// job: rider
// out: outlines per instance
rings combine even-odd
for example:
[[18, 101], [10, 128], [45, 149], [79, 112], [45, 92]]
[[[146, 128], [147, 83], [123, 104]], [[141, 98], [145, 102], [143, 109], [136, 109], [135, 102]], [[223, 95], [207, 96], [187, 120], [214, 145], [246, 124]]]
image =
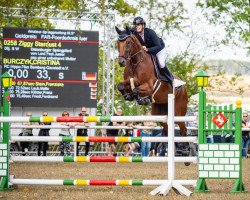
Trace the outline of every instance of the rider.
[[157, 36], [154, 30], [150, 29], [151, 28], [146, 28], [146, 24], [145, 20], [141, 17], [137, 17], [133, 19], [134, 30], [133, 34], [135, 35], [142, 45], [144, 50], [149, 53], [157, 56], [161, 70], [163, 71], [172, 87], [173, 83], [174, 77], [165, 64], [166, 56], [166, 49], [165, 44], [162, 39]]

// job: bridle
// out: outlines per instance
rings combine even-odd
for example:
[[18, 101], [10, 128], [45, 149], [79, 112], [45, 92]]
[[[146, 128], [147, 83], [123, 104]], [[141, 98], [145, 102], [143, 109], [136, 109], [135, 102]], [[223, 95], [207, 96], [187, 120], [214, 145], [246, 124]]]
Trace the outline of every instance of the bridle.
[[[119, 54], [119, 58], [125, 59], [128, 63], [129, 64], [126, 64], [127, 69], [127, 73], [129, 73], [129, 75], [126, 80], [130, 85], [131, 92], [125, 90], [125, 84], [123, 83], [119, 90], [120, 90], [125, 99], [131, 101], [136, 98], [138, 102], [143, 105], [150, 103], [150, 101], [154, 101], [154, 96], [160, 86], [160, 84], [158, 87], [158, 83], [156, 84], [155, 82], [154, 87], [153, 94], [152, 98], [147, 96], [148, 97], [141, 97], [139, 91], [138, 87], [138, 82], [139, 81], [135, 82], [135, 78], [139, 79], [138, 78], [135, 73], [137, 67], [144, 61], [144, 57], [146, 59], [147, 54], [146, 53], [142, 47], [139, 48], [141, 49], [135, 50], [132, 48], [137, 46], [136, 42], [133, 37], [136, 37], [127, 32], [122, 34], [119, 33], [119, 36], [118, 41], [125, 41], [125, 46], [123, 46], [124, 50], [123, 55], [120, 55], [120, 51]], [[133, 57], [137, 56], [138, 54], [138, 60], [137, 60]], [[139, 46], [139, 42], [138, 40], [138, 44]]]
[[[131, 35], [127, 35], [123, 37], [119, 37], [118, 41], [123, 41], [127, 39], [128, 38], [130, 39], [129, 44], [130, 45], [126, 45], [125, 50], [125, 51], [127, 54], [127, 56], [124, 55], [118, 56], [123, 58], [127, 61], [131, 63], [129, 64], [133, 65], [130, 67], [130, 71], [131, 75], [133, 75], [138, 65], [143, 62], [144, 58], [144, 56], [145, 54], [143, 49], [141, 49], [138, 51], [131, 55], [132, 49], [134, 42]], [[141, 59], [135, 63], [134, 63], [132, 58], [136, 56], [136, 55], [140, 54], [141, 54]]]

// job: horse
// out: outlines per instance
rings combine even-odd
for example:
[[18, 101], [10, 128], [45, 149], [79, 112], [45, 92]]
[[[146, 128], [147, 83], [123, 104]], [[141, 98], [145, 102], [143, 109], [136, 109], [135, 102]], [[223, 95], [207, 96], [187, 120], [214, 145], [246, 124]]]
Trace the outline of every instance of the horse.
[[[116, 86], [126, 100], [131, 101], [136, 100], [138, 104], [145, 105], [151, 103], [152, 107], [152, 115], [168, 115], [168, 94], [173, 93], [173, 89], [170, 83], [163, 81], [159, 81], [156, 76], [153, 62], [150, 54], [143, 50], [142, 46], [137, 38], [132, 33], [127, 26], [125, 30], [121, 30], [116, 27], [116, 31], [119, 35], [117, 43], [118, 47], [119, 56], [118, 60], [121, 67], [125, 67], [123, 76], [124, 80]], [[183, 85], [175, 89], [175, 116], [185, 116], [187, 112], [188, 96], [186, 87], [187, 86]], [[187, 134], [185, 122], [177, 122], [180, 129], [180, 136], [186, 136]], [[163, 127], [163, 136], [168, 136], [167, 132], [168, 128], [167, 123], [160, 123]]]

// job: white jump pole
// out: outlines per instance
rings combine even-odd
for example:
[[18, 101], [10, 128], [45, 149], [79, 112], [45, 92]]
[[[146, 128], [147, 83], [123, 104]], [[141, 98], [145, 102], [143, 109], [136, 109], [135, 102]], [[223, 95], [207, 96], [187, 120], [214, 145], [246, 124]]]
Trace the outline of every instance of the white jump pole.
[[174, 94], [169, 94], [168, 97], [168, 111], [169, 115], [168, 120], [168, 135], [169, 139], [168, 146], [168, 156], [169, 160], [168, 165], [168, 178], [170, 182], [173, 182], [175, 178], [175, 165], [174, 161], [175, 151], [174, 134], [174, 108], [175, 104], [174, 103], [175, 98]]
[[[51, 179], [15, 179], [12, 175], [10, 178], [10, 183], [13, 185], [55, 185], [68, 185], [70, 184], [65, 184], [65, 180]], [[168, 180], [143, 180], [142, 183], [143, 186], [157, 186], [162, 184]], [[91, 180], [80, 180], [82, 182], [84, 181], [86, 183], [84, 184], [78, 184], [78, 180], [73, 180], [71, 186], [73, 185], [78, 186], [84, 186], [97, 185], [101, 186], [106, 184], [91, 184], [90, 182]], [[197, 184], [197, 180], [177, 180], [175, 181], [183, 185], [187, 185], [196, 186]], [[116, 186], [132, 186], [132, 184], [124, 185], [125, 184], [119, 185], [119, 180], [117, 180], [116, 183], [117, 183]], [[134, 180], [129, 180], [129, 182], [132, 182]], [[95, 180], [96, 182], [99, 180]]]
[[[102, 157], [95, 157], [94, 161], [91, 160], [92, 157], [88, 156], [73, 157], [53, 156], [11, 156], [10, 161], [15, 162], [57, 162], [55, 163], [62, 162], [114, 162], [114, 160], [104, 160], [111, 158], [111, 157], [105, 156], [107, 157], [100, 156]], [[160, 163], [167, 162], [168, 162], [168, 157], [142, 157], [142, 159], [140, 162], [151, 162], [149, 163], [156, 162]], [[197, 157], [175, 157], [174, 160], [176, 162], [188, 162], [197, 163]], [[116, 162], [138, 162], [140, 161], [132, 159], [136, 157], [112, 157], [113, 158], [114, 158]], [[127, 158], [129, 159], [125, 160], [123, 160]]]
[[183, 186], [180, 182], [175, 181], [175, 161], [174, 159], [175, 155], [175, 151], [174, 132], [174, 125], [175, 121], [174, 114], [175, 109], [174, 108], [174, 102], [175, 98], [174, 94], [169, 94], [168, 97], [168, 116], [167, 120], [168, 126], [168, 181], [158, 187], [149, 193], [152, 195], [156, 195], [157, 194], [166, 196], [171, 188], [175, 188], [181, 195], [191, 196], [192, 192], [184, 187]]
[[[110, 138], [108, 137], [96, 137], [94, 136], [84, 137], [80, 140], [76, 138], [81, 138], [81, 137], [67, 136], [66, 137], [62, 136], [11, 136], [10, 139], [10, 141], [15, 142], [13, 141], [24, 142], [59, 142], [64, 140], [62, 139], [67, 137], [71, 139], [67, 141], [70, 142], [80, 142], [97, 142], [94, 140], [90, 138], [99, 138], [98, 141], [99, 142], [106, 142], [108, 141], [104, 138]], [[132, 138], [137, 138], [141, 140], [141, 142], [167, 142], [169, 141], [169, 137], [115, 137], [115, 141], [117, 142], [124, 142], [124, 140], [121, 140], [119, 141], [119, 138], [127, 138], [127, 142], [131, 142], [132, 140]], [[174, 142], [197, 142], [197, 137], [195, 136], [191, 137], [176, 137], [174, 138]], [[114, 137], [109, 137], [112, 138]]]

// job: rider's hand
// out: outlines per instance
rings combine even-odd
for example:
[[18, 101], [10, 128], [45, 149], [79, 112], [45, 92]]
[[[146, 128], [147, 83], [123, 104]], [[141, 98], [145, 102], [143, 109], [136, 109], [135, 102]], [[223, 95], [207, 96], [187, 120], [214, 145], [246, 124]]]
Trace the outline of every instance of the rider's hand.
[[148, 50], [146, 46], [142, 46], [143, 50], [147, 52]]

